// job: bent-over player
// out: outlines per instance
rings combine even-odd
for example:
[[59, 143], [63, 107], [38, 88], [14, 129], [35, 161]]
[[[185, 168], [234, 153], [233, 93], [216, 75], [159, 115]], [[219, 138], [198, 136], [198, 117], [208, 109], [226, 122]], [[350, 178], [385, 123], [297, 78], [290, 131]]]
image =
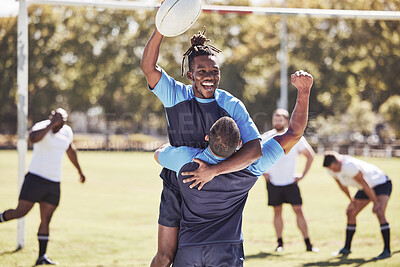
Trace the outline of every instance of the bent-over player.
[[[390, 245], [390, 227], [385, 215], [387, 204], [391, 194], [392, 189], [392, 185], [391, 181], [383, 171], [374, 165], [347, 155], [341, 155], [332, 151], [325, 152], [323, 167], [327, 168], [329, 174], [334, 177], [339, 187], [346, 195], [349, 199], [350, 203], [347, 208], [347, 222], [345, 246], [340, 251], [335, 254], [340, 255], [347, 255], [351, 253], [351, 242], [356, 229], [356, 216], [367, 206], [369, 202], [373, 202], [373, 213], [375, 213], [378, 219], [384, 243], [384, 248], [382, 253], [374, 259], [384, 259], [391, 256]], [[359, 189], [353, 199], [348, 189], [348, 185]]]

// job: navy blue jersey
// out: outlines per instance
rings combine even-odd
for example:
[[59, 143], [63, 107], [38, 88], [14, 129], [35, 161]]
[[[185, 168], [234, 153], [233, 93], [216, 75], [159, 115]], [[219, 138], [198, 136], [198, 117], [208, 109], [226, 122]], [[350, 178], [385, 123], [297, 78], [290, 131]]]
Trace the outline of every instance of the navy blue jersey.
[[[241, 101], [224, 90], [216, 89], [214, 98], [210, 99], [203, 99], [195, 97], [191, 85], [187, 86], [182, 83], [175, 80], [163, 70], [160, 80], [152, 91], [161, 101], [165, 108], [168, 125], [168, 135], [170, 144], [177, 147], [182, 146], [186, 146], [205, 149], [208, 144], [204, 139], [212, 125], [221, 117], [228, 116], [234, 119], [240, 131], [242, 142], [244, 144], [249, 141], [261, 138], [257, 128], [248, 113], [245, 107]], [[176, 175], [169, 171], [164, 169], [160, 175], [170, 186], [176, 183]]]
[[193, 158], [197, 158], [212, 164], [216, 164], [226, 159], [215, 156], [208, 147], [204, 150], [190, 147], [168, 147], [161, 152], [158, 158], [161, 165], [178, 173], [177, 181], [179, 185], [182, 198], [181, 218], [178, 247], [212, 244], [229, 243], [239, 243], [243, 241], [242, 232], [242, 214], [249, 190], [253, 187], [258, 177], [284, 156], [284, 152], [278, 141], [271, 139], [262, 145], [263, 156], [258, 160], [244, 170], [227, 174], [219, 175], [209, 182], [200, 190], [189, 188], [189, 184], [184, 184], [183, 179], [188, 178], [181, 175], [182, 171], [194, 170], [198, 167], [197, 163], [192, 162]]

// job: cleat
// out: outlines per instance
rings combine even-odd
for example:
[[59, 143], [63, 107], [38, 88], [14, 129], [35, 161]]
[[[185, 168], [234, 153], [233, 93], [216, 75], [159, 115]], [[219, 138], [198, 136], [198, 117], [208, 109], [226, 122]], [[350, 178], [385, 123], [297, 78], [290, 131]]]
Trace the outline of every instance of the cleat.
[[275, 250], [275, 252], [278, 252], [279, 253], [283, 251], [283, 246], [278, 245]]
[[375, 257], [374, 256], [374, 260], [380, 260], [385, 259], [391, 257], [391, 254], [389, 250], [385, 249], [384, 249], [382, 253], [379, 255]]
[[309, 248], [308, 246], [306, 250], [307, 252], [311, 252], [318, 253], [320, 251], [319, 248], [318, 248], [311, 246]]
[[346, 256], [350, 254], [351, 252], [351, 250], [347, 248], [343, 248], [337, 252], [333, 252], [332, 255], [335, 256]]
[[40, 265], [56, 265], [59, 263], [52, 261], [50, 258], [49, 259], [45, 253], [44, 255], [38, 258], [36, 262], [35, 266]]

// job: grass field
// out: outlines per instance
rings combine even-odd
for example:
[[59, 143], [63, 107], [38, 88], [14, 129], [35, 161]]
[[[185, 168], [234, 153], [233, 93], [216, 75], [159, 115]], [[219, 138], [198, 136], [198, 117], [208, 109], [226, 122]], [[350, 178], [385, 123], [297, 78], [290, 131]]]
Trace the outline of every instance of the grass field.
[[[62, 192], [61, 203], [52, 220], [48, 254], [62, 266], [147, 266], [156, 251], [158, 206], [162, 183], [158, 175], [161, 168], [153, 161], [152, 153], [126, 152], [80, 152], [79, 156], [82, 167], [87, 177], [87, 184], [81, 185], [78, 181], [78, 175], [66, 158], [63, 167]], [[317, 157], [308, 176], [300, 185], [303, 197], [305, 214], [308, 220], [311, 240], [321, 251], [317, 254], [305, 253], [305, 247], [290, 206], [284, 206], [284, 234], [285, 250], [281, 253], [274, 253], [275, 237], [272, 221], [272, 209], [266, 206], [265, 181], [260, 179], [251, 191], [244, 214], [243, 230], [245, 241], [246, 266], [400, 266], [400, 194], [397, 187], [400, 182], [400, 159], [365, 159], [385, 170], [392, 179], [394, 186], [387, 213], [392, 231], [392, 257], [378, 262], [371, 260], [382, 251], [382, 239], [376, 217], [371, 213], [371, 204], [359, 215], [356, 234], [353, 241], [352, 254], [347, 258], [337, 258], [330, 255], [343, 246], [346, 221], [345, 212], [348, 201], [339, 190], [334, 182], [321, 167], [321, 157]], [[15, 253], [17, 222], [13, 221], [0, 224], [0, 266], [32, 266], [37, 256], [38, 247], [36, 236], [39, 220], [39, 211], [37, 205], [26, 217], [26, 247], [22, 250]], [[17, 151], [0, 151], [0, 210], [16, 207], [18, 197], [17, 182]]]

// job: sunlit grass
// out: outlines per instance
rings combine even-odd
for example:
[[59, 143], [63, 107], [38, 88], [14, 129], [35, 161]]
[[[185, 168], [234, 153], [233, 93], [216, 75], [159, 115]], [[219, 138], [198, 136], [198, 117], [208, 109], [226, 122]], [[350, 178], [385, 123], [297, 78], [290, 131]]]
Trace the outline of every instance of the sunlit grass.
[[[61, 203], [52, 220], [48, 254], [62, 266], [148, 266], [156, 250], [158, 207], [162, 184], [159, 174], [160, 169], [154, 161], [152, 153], [126, 152], [79, 152], [79, 159], [88, 180], [84, 186], [78, 182], [78, 175], [70, 162], [66, 159], [63, 167], [62, 192]], [[346, 197], [339, 190], [334, 182], [321, 167], [321, 158], [317, 157], [309, 174], [300, 185], [303, 197], [305, 214], [308, 220], [311, 241], [322, 250], [319, 254], [306, 253], [303, 241], [290, 206], [284, 206], [284, 232], [285, 250], [279, 254], [274, 252], [275, 244], [275, 236], [272, 221], [272, 209], [266, 206], [265, 182], [261, 179], [256, 183], [250, 194], [245, 211], [243, 227], [245, 242], [246, 266], [400, 266], [400, 198], [397, 188], [399, 182], [400, 159], [365, 159], [383, 168], [392, 179], [394, 187], [387, 214], [392, 233], [392, 258], [378, 262], [369, 262], [382, 251], [382, 241], [378, 223], [369, 206], [360, 214], [352, 249], [353, 253], [346, 259], [333, 258], [330, 253], [341, 248], [344, 242]], [[23, 250], [12, 254], [16, 247], [16, 221], [0, 224], [0, 266], [32, 266], [37, 256], [38, 249], [36, 235], [39, 222], [39, 210], [36, 206], [25, 218], [26, 228], [26, 244]], [[0, 151], [0, 210], [15, 207], [18, 199], [17, 178], [17, 151]]]

